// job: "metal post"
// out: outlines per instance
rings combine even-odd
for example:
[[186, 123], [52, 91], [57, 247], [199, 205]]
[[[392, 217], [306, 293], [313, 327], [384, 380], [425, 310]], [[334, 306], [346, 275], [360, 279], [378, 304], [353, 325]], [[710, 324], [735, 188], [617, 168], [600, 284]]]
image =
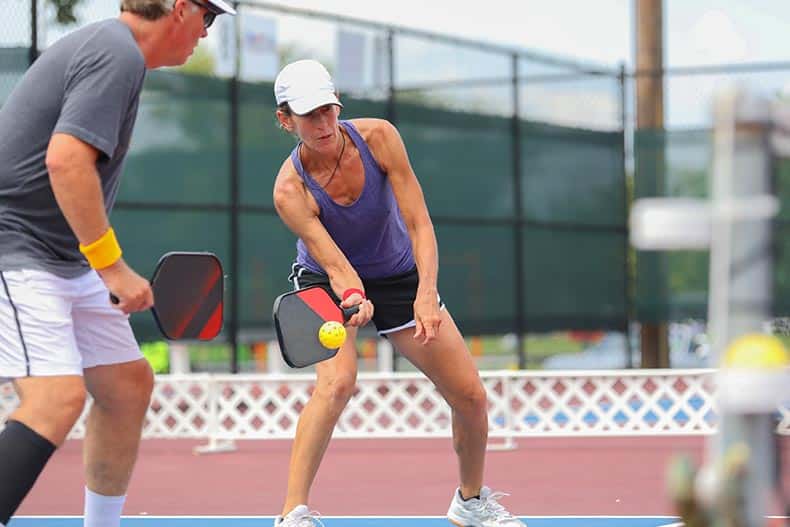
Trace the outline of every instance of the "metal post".
[[771, 218], [765, 218], [743, 221], [733, 217], [733, 208], [739, 199], [771, 195], [771, 156], [768, 149], [769, 115], [768, 102], [760, 99], [748, 99], [744, 93], [735, 90], [723, 93], [716, 105], [716, 131], [714, 135], [714, 147], [716, 151], [713, 174], [712, 193], [714, 219], [711, 244], [711, 282], [710, 321], [714, 355], [739, 335], [754, 331], [761, 331], [763, 322], [769, 319], [772, 294], [772, 267], [771, 255], [772, 239]]
[[[768, 493], [772, 486], [776, 454], [773, 446], [771, 408], [764, 412], [744, 410], [744, 401], [751, 396], [747, 393], [734, 393], [730, 384], [734, 370], [723, 359], [723, 351], [735, 338], [750, 333], [761, 333], [763, 323], [769, 320], [772, 294], [771, 222], [769, 217], [744, 219], [738, 217], [738, 201], [767, 195], [771, 193], [770, 152], [767, 148], [770, 112], [767, 101], [750, 97], [735, 88], [720, 94], [715, 103], [714, 159], [712, 183], [712, 223], [710, 257], [709, 327], [713, 360], [721, 369], [719, 374], [721, 417], [719, 433], [709, 441], [708, 463], [719, 491], [728, 483], [723, 468], [725, 461], [745, 445], [748, 449], [743, 487], [743, 509], [739, 511], [740, 519], [746, 527], [764, 526]], [[717, 511], [724, 516], [727, 511]]]
[[[234, 18], [234, 44], [236, 48], [234, 73], [230, 81], [230, 207], [231, 212], [229, 249], [230, 255], [230, 294], [229, 343], [231, 348], [230, 373], [239, 373], [238, 349], [239, 307], [239, 281], [240, 277], [239, 252], [239, 153], [239, 69], [241, 52], [239, 43], [240, 23], [240, 15]], [[239, 1], [234, 1], [234, 8], [238, 10]]]
[[760, 527], [764, 525], [770, 496], [776, 489], [776, 470], [779, 455], [776, 447], [773, 414], [788, 395], [790, 360], [780, 340], [764, 333], [763, 325], [770, 319], [773, 291], [772, 233], [771, 220], [779, 210], [779, 200], [771, 194], [771, 162], [774, 149], [784, 140], [782, 124], [771, 130], [776, 116], [767, 100], [749, 96], [735, 87], [717, 95], [714, 118], [712, 186], [710, 203], [691, 203], [687, 200], [645, 200], [635, 205], [631, 213], [631, 234], [636, 246], [645, 249], [710, 248], [710, 269], [708, 326], [713, 364], [719, 367], [716, 374], [719, 432], [708, 441], [705, 467], [696, 474], [688, 460], [679, 459], [670, 470], [670, 491], [687, 525]]
[[395, 89], [395, 85], [396, 81], [395, 76], [395, 67], [394, 30], [390, 28], [387, 33], [388, 72], [388, 87], [387, 110], [387, 118], [391, 123], [395, 124], [397, 119], [396, 112]]
[[187, 343], [174, 341], [167, 344], [169, 357], [170, 369], [170, 373], [174, 375], [183, 375], [191, 373], [189, 346]]
[[208, 409], [208, 420], [206, 428], [206, 432], [208, 443], [204, 445], [199, 445], [193, 448], [193, 453], [197, 455], [206, 454], [231, 452], [236, 450], [235, 441], [227, 439], [223, 440], [218, 437], [221, 433], [219, 418], [220, 413], [221, 385], [214, 375], [204, 376], [204, 381], [206, 388], [206, 406]]
[[31, 39], [29, 51], [29, 63], [33, 64], [38, 56], [38, 0], [31, 0]]
[[386, 338], [379, 338], [376, 343], [377, 359], [377, 371], [384, 373], [392, 373], [394, 370], [394, 365], [393, 360], [396, 355], [392, 344]]
[[277, 339], [273, 339], [267, 343], [267, 372], [270, 374], [282, 374], [286, 367], [287, 366], [282, 357], [279, 346], [279, 342]]
[[513, 232], [514, 238], [514, 274], [515, 296], [515, 324], [518, 369], [526, 369], [527, 363], [527, 351], [525, 347], [525, 322], [526, 318], [523, 241], [524, 222], [522, 202], [521, 169], [521, 144], [519, 76], [519, 55], [515, 52], [512, 56], [512, 94], [513, 112], [511, 121], [512, 147], [513, 194], [515, 219]]
[[[396, 97], [396, 77], [395, 54], [395, 30], [390, 28], [387, 33], [388, 76], [387, 118], [395, 126], [397, 122]], [[388, 352], [391, 354], [390, 362], [391, 366], [391, 371], [399, 371], [399, 360], [400, 356], [391, 345]]]
[[[625, 368], [632, 368], [632, 350], [630, 334], [630, 322], [633, 315], [633, 302], [632, 298], [633, 288], [632, 263], [632, 252], [629, 241], [628, 227], [626, 221], [626, 234], [624, 238], [624, 275], [625, 279], [624, 292], [625, 319], [624, 324], [625, 346]], [[622, 152], [621, 157], [624, 209], [627, 218], [630, 200], [628, 193], [627, 156], [626, 152], [627, 112], [626, 73], [625, 64], [621, 62], [618, 75], [620, 95], [620, 119], [622, 139]]]

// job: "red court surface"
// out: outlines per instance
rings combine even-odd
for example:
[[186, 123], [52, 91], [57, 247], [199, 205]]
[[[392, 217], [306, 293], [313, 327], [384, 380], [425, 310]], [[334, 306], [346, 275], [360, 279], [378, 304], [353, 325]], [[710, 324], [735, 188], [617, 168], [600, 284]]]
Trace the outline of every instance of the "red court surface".
[[[674, 515], [664, 489], [666, 464], [675, 452], [688, 452], [698, 461], [703, 457], [704, 437], [636, 437], [632, 438], [557, 438], [519, 439], [516, 451], [488, 452], [486, 485], [512, 494], [502, 501], [512, 512], [523, 515]], [[201, 442], [182, 440], [144, 440], [124, 514], [175, 515], [270, 515], [279, 513], [285, 491], [290, 441], [240, 441], [237, 452], [195, 456], [191, 448]], [[455, 458], [449, 439], [357, 440], [340, 439], [332, 441], [312, 492], [311, 507], [326, 515], [444, 515], [457, 481]], [[69, 441], [54, 457], [17, 514], [22, 515], [76, 515], [82, 513], [83, 483], [81, 464], [81, 441]], [[782, 445], [785, 459], [790, 455], [790, 438], [784, 438]], [[784, 482], [790, 489], [790, 471], [784, 470]]]

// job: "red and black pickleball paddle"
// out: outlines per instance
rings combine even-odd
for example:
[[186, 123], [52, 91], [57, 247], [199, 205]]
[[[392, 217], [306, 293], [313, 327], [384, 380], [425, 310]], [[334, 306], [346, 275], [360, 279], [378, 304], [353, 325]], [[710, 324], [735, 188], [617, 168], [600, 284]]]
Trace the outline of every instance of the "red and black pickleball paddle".
[[347, 308], [339, 307], [324, 287], [316, 285], [279, 295], [275, 300], [273, 307], [273, 318], [279, 345], [283, 358], [288, 365], [294, 368], [302, 368], [334, 357], [340, 349], [328, 349], [321, 344], [318, 337], [320, 327], [327, 321], [345, 322], [358, 311], [358, 305]]
[[[156, 323], [161, 333], [170, 340], [212, 340], [219, 334], [223, 323], [224, 276], [220, 260], [213, 253], [193, 252], [171, 252], [162, 256], [157, 264], [151, 279], [155, 305], [151, 310]], [[118, 299], [111, 293], [111, 301], [117, 303]]]

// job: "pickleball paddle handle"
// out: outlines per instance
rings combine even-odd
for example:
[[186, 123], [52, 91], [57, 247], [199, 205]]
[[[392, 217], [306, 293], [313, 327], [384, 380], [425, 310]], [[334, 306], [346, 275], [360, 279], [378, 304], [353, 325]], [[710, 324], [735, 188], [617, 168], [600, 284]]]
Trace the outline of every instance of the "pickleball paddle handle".
[[120, 303], [120, 299], [116, 295], [111, 292], [110, 291], [109, 296], [110, 301], [113, 305], [117, 305]]
[[343, 315], [344, 323], [349, 321], [350, 318], [359, 311], [359, 305], [355, 305], [348, 308], [341, 308]]

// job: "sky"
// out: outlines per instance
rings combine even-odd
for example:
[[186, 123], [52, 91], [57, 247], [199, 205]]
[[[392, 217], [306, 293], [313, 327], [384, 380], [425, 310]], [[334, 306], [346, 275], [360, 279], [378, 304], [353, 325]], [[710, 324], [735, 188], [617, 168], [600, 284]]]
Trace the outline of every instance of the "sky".
[[[394, 2], [387, 0], [281, 0], [268, 3], [341, 14], [353, 17], [541, 51], [612, 66], [620, 63], [633, 64], [633, 0], [490, 0], [465, 4], [456, 0], [401, 0]], [[785, 41], [790, 19], [790, 3], [780, 0], [664, 0], [666, 59], [668, 65], [708, 64], [717, 62], [782, 60], [790, 57]], [[84, 0], [86, 7], [80, 10], [90, 18], [102, 18], [117, 14], [117, 0]], [[26, 15], [25, 0], [0, 0], [0, 7], [18, 11], [17, 16]], [[0, 22], [0, 42], [11, 29], [8, 22]]]
[[[615, 65], [628, 57], [630, 41], [630, 9], [628, 0], [597, 0], [593, 2], [582, 0], [487, 0], [483, 2], [462, 2], [447, 0], [426, 1], [422, 0], [401, 0], [397, 2], [368, 0], [325, 0], [320, 3], [322, 11], [344, 13], [356, 17], [490, 42], [547, 52], [573, 58], [590, 60], [603, 64]], [[294, 7], [315, 8], [316, 3], [305, 0], [285, 0], [277, 3]]]
[[[419, 29], [546, 53], [555, 56], [615, 68], [623, 62], [629, 69], [634, 67], [634, 0], [487, 0], [483, 2], [459, 2], [455, 0], [321, 0], [280, 0], [272, 3], [290, 7], [312, 9], [367, 20]], [[748, 62], [790, 61], [790, 47], [786, 44], [790, 26], [790, 3], [782, 0], [664, 0], [665, 65], [669, 67]], [[716, 87], [735, 79], [771, 93], [790, 92], [789, 72], [720, 76], [668, 77], [665, 86], [665, 103], [668, 125], [689, 128], [705, 126], [710, 111], [707, 103]], [[602, 97], [576, 97], [577, 104], [560, 93], [568, 86], [534, 87], [529, 100], [541, 102], [539, 106], [572, 107], [568, 112], [589, 112], [588, 120], [616, 121], [616, 100], [610, 87], [605, 95], [609, 100], [600, 104]], [[447, 56], [452, 50], [426, 46], [421, 42], [413, 42], [413, 55], [406, 55], [413, 67], [400, 73], [401, 80], [419, 82], [427, 78], [457, 75], [458, 66], [451, 66]], [[281, 24], [280, 39], [293, 38], [309, 42], [315, 50], [326, 50], [335, 46], [334, 38], [319, 22], [299, 20], [297, 24]], [[508, 74], [507, 63], [481, 55], [468, 54], [458, 59], [468, 68], [464, 76]], [[80, 12], [83, 20], [94, 20], [117, 14], [118, 0], [87, 0]], [[14, 32], [7, 21], [0, 21], [0, 45]], [[18, 9], [27, 2], [21, 0], [0, 0], [0, 7]], [[58, 37], [58, 31], [45, 31], [48, 42]], [[216, 37], [212, 34], [208, 44], [216, 47]], [[602, 89], [590, 83], [588, 93]], [[574, 89], [585, 90], [588, 86], [581, 84]]]
[[[465, 3], [447, 0], [401, 0], [397, 2], [368, 0], [322, 0], [320, 10], [347, 14], [352, 16], [539, 51], [553, 55], [613, 67], [625, 64], [628, 69], [635, 68], [635, 0], [492, 0]], [[787, 36], [790, 32], [790, 3], [780, 0], [664, 0], [664, 60], [667, 67], [737, 63], [790, 61], [790, 48], [787, 44]], [[774, 73], [670, 77], [665, 82], [665, 107], [668, 125], [680, 128], [697, 128], [707, 126], [710, 120], [710, 102], [716, 89], [728, 82], [737, 82], [771, 94], [781, 91], [790, 92], [790, 71]], [[592, 102], [582, 97], [582, 106], [571, 111], [589, 113], [585, 120], [610, 121], [617, 108]], [[559, 86], [549, 86], [535, 98], [542, 103], [555, 100], [554, 107], [567, 107], [569, 98], [558, 98]], [[308, 0], [281, 0], [278, 4], [313, 9], [316, 3]]]
[[[281, 0], [275, 3], [292, 7], [317, 9], [356, 17], [537, 50], [614, 66], [621, 62], [633, 64], [633, 0], [491, 0], [469, 3], [447, 0], [401, 0], [397, 2], [386, 0], [324, 0], [319, 3], [307, 0]], [[664, 0], [666, 57], [668, 65], [679, 65], [780, 60], [790, 58], [786, 37], [790, 24], [790, 3], [780, 0]]]

